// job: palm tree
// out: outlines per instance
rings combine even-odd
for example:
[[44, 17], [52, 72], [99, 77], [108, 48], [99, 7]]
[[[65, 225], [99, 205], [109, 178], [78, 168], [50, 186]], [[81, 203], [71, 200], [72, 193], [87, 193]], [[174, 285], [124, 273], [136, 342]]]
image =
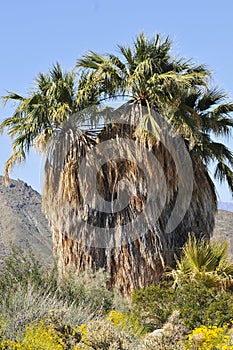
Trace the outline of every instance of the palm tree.
[[[11, 93], [6, 99], [17, 99], [21, 102], [12, 118], [7, 118], [1, 125], [2, 129], [8, 128], [9, 134], [14, 137], [12, 159], [7, 163], [6, 170], [17, 161], [25, 159], [25, 153], [36, 142], [46, 141], [55, 132], [56, 137], [49, 143], [43, 197], [43, 207], [49, 219], [53, 234], [54, 250], [57, 255], [61, 273], [73, 267], [79, 272], [85, 270], [103, 268], [110, 273], [110, 285], [115, 286], [125, 295], [129, 295], [133, 288], [139, 288], [158, 281], [165, 266], [174, 264], [174, 256], [187, 241], [188, 232], [195, 232], [197, 237], [204, 233], [208, 239], [213, 229], [216, 206], [216, 198], [214, 186], [208, 174], [206, 166], [210, 159], [218, 159], [218, 167], [227, 171], [216, 172], [222, 177], [232, 178], [231, 165], [231, 152], [221, 144], [213, 143], [210, 137], [210, 130], [220, 134], [229, 132], [233, 122], [228, 116], [233, 107], [223, 99], [222, 104], [218, 106], [219, 99], [211, 100], [208, 105], [206, 88], [208, 83], [209, 71], [202, 65], [197, 66], [190, 61], [173, 58], [170, 53], [171, 49], [171, 40], [158, 35], [150, 42], [142, 33], [135, 41], [133, 48], [119, 46], [121, 57], [110, 54], [105, 57], [91, 51], [76, 63], [82, 69], [76, 93], [74, 87], [74, 77], [68, 93], [62, 94], [60, 90], [66, 89], [64, 83], [64, 74], [54, 82], [54, 76], [44, 75], [36, 89], [32, 96], [25, 99]], [[131, 184], [130, 200], [127, 207], [119, 212], [106, 212], [85, 206], [85, 198], [91, 191], [94, 184], [87, 182], [80, 169], [83, 159], [88, 158], [88, 152], [104, 145], [104, 141], [115, 141], [117, 148], [122, 149], [122, 138], [128, 139], [150, 151], [157, 159], [163, 171], [167, 190], [164, 202], [160, 206], [161, 211], [159, 218], [154, 206], [155, 202], [159, 207], [160, 198], [147, 202], [150, 190], [154, 188], [160, 191], [160, 176], [154, 173], [154, 165], [147, 152], [143, 160], [147, 172], [153, 175], [153, 187], [148, 191], [146, 175], [136, 161], [127, 160], [123, 151], [119, 154], [119, 158], [108, 161], [99, 168], [95, 179], [100, 196], [112, 205], [125, 188], [116, 185], [124, 178]], [[173, 126], [182, 136], [192, 161], [194, 177], [191, 202], [188, 208], [181, 202], [181, 219], [169, 234], [166, 229], [173, 214], [179, 194], [180, 179], [172, 153], [167, 144], [163, 142], [161, 124], [162, 118]], [[97, 137], [79, 128], [70, 116], [76, 112], [91, 104], [100, 104], [102, 100], [118, 98], [118, 96], [129, 101], [115, 112], [122, 122], [108, 123], [99, 133]], [[106, 241], [110, 240], [116, 243], [117, 237], [122, 234], [122, 228], [140, 215], [143, 224], [133, 230], [132, 239], [116, 244], [105, 246]], [[91, 116], [95, 127], [100, 119], [98, 111]], [[193, 93], [197, 94], [196, 103], [190, 105], [189, 98]], [[103, 228], [108, 237], [97, 235], [98, 228]], [[176, 134], [172, 136], [172, 142], [178, 138]], [[83, 119], [82, 112], [75, 117]], [[207, 104], [201, 107], [201, 100]], [[184, 217], [183, 209], [188, 209]], [[96, 236], [101, 242], [96, 243]], [[143, 210], [147, 204], [148, 210]]]
[[[82, 158], [77, 153], [78, 146], [75, 141], [72, 148], [66, 152], [66, 161], [58, 183], [54, 184], [54, 169], [48, 167], [45, 180], [46, 186], [43, 198], [45, 212], [51, 220], [55, 239], [55, 248], [60, 265], [60, 269], [64, 272], [72, 266], [79, 272], [83, 270], [105, 268], [110, 274], [110, 284], [115, 286], [124, 294], [129, 295], [133, 288], [139, 288], [158, 281], [165, 266], [174, 264], [174, 254], [178, 253], [187, 240], [189, 231], [195, 232], [197, 238], [204, 233], [207, 240], [210, 236], [214, 226], [214, 217], [216, 209], [216, 200], [215, 189], [206, 167], [210, 160], [215, 159], [227, 165], [225, 161], [229, 161], [232, 167], [232, 154], [224, 145], [211, 141], [210, 132], [217, 134], [228, 134], [233, 123], [228, 115], [233, 109], [233, 105], [226, 102], [224, 96], [220, 93], [214, 97], [214, 90], [207, 90], [207, 80], [209, 73], [203, 65], [196, 66], [192, 62], [174, 58], [170, 56], [171, 43], [169, 38], [163, 39], [158, 35], [150, 42], [142, 33], [135, 41], [133, 48], [119, 46], [121, 57], [110, 54], [103, 56], [91, 51], [76, 63], [85, 78], [76, 100], [87, 99], [93, 89], [98, 90], [99, 100], [123, 98], [129, 101], [116, 111], [120, 121], [123, 117], [124, 123], [113, 122], [107, 125], [99, 134], [96, 140], [98, 144], [113, 140], [117, 143], [117, 149], [121, 149], [123, 137], [142, 144], [156, 156], [163, 170], [167, 186], [167, 195], [161, 214], [156, 222], [150, 218], [156, 214], [150, 205], [150, 217], [143, 211], [147, 198], [146, 180], [139, 167], [125, 159], [124, 153], [119, 153], [119, 159], [106, 162], [98, 172], [98, 189], [102, 196], [112, 203], [120, 194], [115, 185], [124, 177], [130, 182], [134, 189], [128, 207], [119, 213], [107, 213], [96, 210], [84, 209], [85, 196], [80, 189], [86, 180], [79, 175], [79, 167], [82, 160], [95, 145], [90, 142], [82, 153]], [[169, 234], [165, 231], [175, 206], [178, 197], [179, 177], [171, 154], [159, 137], [158, 111], [182, 136], [192, 160], [194, 177], [191, 203], [185, 215]], [[144, 225], [135, 229], [133, 233], [134, 239], [123, 242], [120, 246], [104, 246], [105, 242], [103, 238], [102, 245], [95, 241], [96, 226], [104, 228], [114, 231], [107, 239], [115, 241], [117, 234], [122, 234], [121, 226], [136, 218], [138, 214], [144, 216]], [[153, 173], [153, 168], [151, 162], [145, 157], [146, 171]], [[232, 177], [231, 167], [227, 171], [220, 176]], [[143, 130], [144, 125], [149, 125], [154, 135]], [[154, 187], [159, 188], [159, 179], [154, 174]], [[194, 93], [197, 97], [193, 105], [189, 100]], [[135, 178], [139, 178], [139, 184], [135, 184]], [[57, 194], [51, 197], [50, 192]], [[59, 208], [67, 208], [63, 212]], [[218, 106], [220, 99], [222, 104]]]

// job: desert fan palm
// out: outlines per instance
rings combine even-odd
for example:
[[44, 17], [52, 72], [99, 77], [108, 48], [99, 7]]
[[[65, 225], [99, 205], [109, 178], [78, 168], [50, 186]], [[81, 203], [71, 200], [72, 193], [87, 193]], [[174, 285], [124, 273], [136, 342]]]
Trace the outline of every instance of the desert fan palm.
[[[150, 41], [142, 33], [136, 39], [132, 47], [119, 46], [120, 56], [109, 54], [103, 56], [91, 51], [77, 61], [80, 77], [75, 91], [75, 73], [64, 75], [54, 83], [53, 69], [49, 75], [40, 75], [36, 90], [31, 97], [26, 99], [14, 94], [7, 96], [5, 100], [14, 99], [19, 100], [20, 104], [13, 116], [2, 122], [1, 129], [8, 129], [8, 133], [14, 138], [12, 158], [7, 163], [6, 170], [17, 161], [24, 160], [26, 151], [37, 142], [46, 141], [55, 132], [56, 137], [49, 143], [43, 198], [43, 207], [48, 217], [53, 232], [54, 250], [57, 256], [61, 273], [72, 267], [78, 272], [85, 270], [103, 268], [110, 273], [110, 285], [115, 286], [124, 294], [129, 295], [133, 288], [139, 288], [158, 281], [166, 264], [174, 264], [174, 253], [178, 254], [188, 238], [188, 232], [194, 232], [197, 237], [204, 235], [208, 240], [214, 227], [214, 216], [216, 209], [216, 198], [214, 185], [208, 174], [207, 166], [211, 160], [217, 160], [216, 176], [227, 181], [232, 190], [232, 154], [225, 146], [212, 140], [212, 133], [220, 136], [229, 134], [232, 126], [232, 120], [229, 114], [233, 108], [232, 104], [227, 102], [223, 93], [217, 90], [207, 88], [209, 72], [204, 65], [195, 65], [192, 61], [171, 57], [171, 40], [158, 35]], [[96, 178], [98, 190], [102, 198], [110, 202], [119, 197], [120, 187], [116, 185], [124, 178], [131, 184], [131, 192], [126, 187], [122, 190], [130, 192], [130, 200], [127, 207], [120, 212], [108, 213], [89, 208], [85, 204], [85, 196], [92, 191], [92, 183], [85, 188], [86, 194], [81, 191], [86, 180], [79, 170], [83, 159], [105, 141], [114, 141], [120, 151], [123, 138], [140, 145], [151, 152], [157, 159], [164, 174], [167, 190], [162, 212], [158, 219], [154, 222], [153, 200], [149, 205], [150, 216], [143, 211], [146, 204], [148, 191], [146, 177], [141, 168], [137, 163], [137, 156], [134, 162], [125, 159], [125, 152], [119, 153], [119, 159], [109, 160], [99, 170]], [[171, 233], [167, 234], [165, 229], [176, 203], [179, 193], [179, 175], [173, 157], [160, 137], [162, 131], [157, 121], [156, 116], [164, 119], [175, 131], [172, 136], [174, 140], [181, 135], [191, 158], [194, 177], [190, 204], [185, 215]], [[81, 112], [78, 118], [83, 116], [82, 108], [111, 99], [121, 99], [127, 102], [115, 112], [121, 122], [110, 122], [105, 124], [96, 137], [97, 133], [91, 134], [79, 129], [70, 116], [76, 112]], [[136, 218], [139, 214], [143, 217], [144, 226], [137, 229], [134, 233], [134, 239], [118, 246], [105, 247], [93, 245], [96, 227], [113, 229], [111, 240], [115, 240], [117, 235], [121, 234], [123, 226]], [[98, 113], [95, 109], [92, 127], [96, 128], [103, 119], [103, 113]], [[153, 174], [153, 166], [147, 155], [144, 159], [144, 171]], [[155, 173], [153, 186], [160, 190], [159, 176]], [[55, 65], [54, 73], [61, 68]], [[59, 156], [63, 153], [62, 162]]]
[[[53, 217], [53, 225], [56, 253], [59, 257], [60, 267], [63, 272], [73, 266], [78, 272], [87, 269], [97, 269], [103, 266], [110, 274], [110, 284], [116, 286], [125, 294], [130, 294], [133, 288], [138, 288], [158, 281], [165, 265], [174, 263], [174, 253], [178, 254], [182, 245], [187, 241], [188, 232], [192, 231], [199, 237], [204, 234], [208, 240], [213, 229], [216, 206], [216, 198], [214, 185], [208, 174], [206, 166], [211, 159], [220, 159], [231, 163], [231, 152], [219, 144], [220, 148], [213, 153], [213, 148], [219, 146], [210, 139], [210, 131], [220, 134], [228, 134], [233, 123], [228, 114], [232, 111], [232, 105], [225, 102], [224, 98], [219, 91], [218, 97], [214, 98], [214, 90], [207, 90], [209, 73], [203, 65], [195, 65], [191, 61], [173, 58], [171, 54], [171, 43], [168, 37], [164, 39], [158, 35], [150, 42], [142, 33], [136, 40], [132, 48], [119, 46], [121, 57], [110, 54], [102, 56], [94, 52], [90, 52], [77, 61], [77, 65], [85, 76], [85, 82], [79, 92], [77, 100], [86, 99], [93, 89], [97, 89], [99, 102], [109, 99], [123, 99], [128, 102], [116, 111], [124, 123], [110, 123], [100, 132], [96, 140], [97, 145], [113, 139], [121, 150], [123, 138], [129, 139], [146, 147], [157, 157], [165, 175], [168, 190], [165, 205], [157, 223], [151, 224], [151, 219], [142, 211], [146, 201], [146, 180], [139, 167], [120, 156], [118, 161], [109, 161], [99, 172], [98, 187], [102, 197], [112, 201], [120, 195], [115, 185], [124, 177], [134, 186], [134, 193], [126, 210], [120, 213], [108, 213], [84, 210], [82, 204], [84, 199], [80, 191], [79, 165], [82, 159], [77, 154], [78, 144], [73, 142], [73, 147], [67, 154], [66, 165], [61, 174], [58, 187], [53, 185], [53, 169], [47, 169], [46, 185], [44, 193], [44, 208], [49, 218]], [[178, 193], [179, 177], [171, 155], [159, 138], [159, 125], [154, 117], [159, 112], [183, 138], [193, 163], [194, 180], [191, 203], [183, 219], [170, 235], [165, 233], [165, 228], [174, 207]], [[95, 225], [107, 228], [114, 228], [115, 235], [121, 232], [121, 225], [142, 213], [148, 226], [139, 228], [135, 235], [136, 239], [116, 247], [108, 248], [87, 244], [87, 236], [91, 237], [85, 223], [94, 224], [91, 239], [94, 237]], [[149, 159], [144, 158], [146, 172], [152, 173], [152, 168]], [[67, 223], [67, 211], [63, 213], [58, 209], [66, 207], [68, 201], [71, 204]], [[83, 158], [96, 145], [89, 143], [82, 155]], [[155, 131], [151, 141], [151, 133], [142, 131], [145, 125], [150, 125], [151, 130]], [[188, 97], [196, 93], [195, 103], [190, 104]], [[159, 180], [154, 173], [154, 186], [159, 188]], [[209, 144], [207, 149], [203, 148], [204, 141]], [[221, 107], [217, 107], [220, 100], [224, 102]], [[134, 179], [138, 178], [140, 191]], [[141, 113], [141, 106], [147, 112]], [[151, 216], [156, 215], [151, 208]], [[51, 192], [57, 194], [51, 196]]]

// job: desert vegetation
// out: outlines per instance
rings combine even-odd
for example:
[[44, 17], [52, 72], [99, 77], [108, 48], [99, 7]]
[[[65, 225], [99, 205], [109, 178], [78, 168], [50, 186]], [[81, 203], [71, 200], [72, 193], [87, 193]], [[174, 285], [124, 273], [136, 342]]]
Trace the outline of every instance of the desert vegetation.
[[[107, 287], [109, 276], [101, 270], [95, 274], [91, 272], [78, 276], [73, 273], [59, 281], [56, 264], [46, 271], [30, 251], [24, 252], [18, 248], [12, 248], [11, 254], [3, 259], [0, 272], [1, 281], [0, 320], [0, 349], [23, 349], [27, 350], [50, 349], [84, 349], [88, 350], [101, 349], [136, 349], [140, 350], [149, 349], [210, 349], [233, 349], [232, 315], [233, 311], [233, 292], [229, 284], [222, 284], [220, 289], [218, 284], [206, 283], [206, 278], [196, 278], [199, 272], [192, 279], [189, 275], [180, 274], [181, 266], [186, 266], [188, 257], [192, 262], [194, 250], [198, 250], [201, 255], [203, 271], [222, 280], [222, 271], [215, 266], [210, 268], [206, 262], [209, 258], [210, 252], [217, 260], [226, 262], [228, 267], [224, 277], [230, 279], [233, 265], [229, 262], [225, 254], [225, 243], [209, 243], [197, 242], [195, 238], [190, 237], [190, 241], [186, 244], [176, 269], [164, 273], [163, 278], [159, 284], [133, 291], [132, 299], [127, 301], [115, 290]], [[196, 267], [193, 262], [191, 270], [196, 271]], [[177, 284], [177, 273], [180, 277]]]

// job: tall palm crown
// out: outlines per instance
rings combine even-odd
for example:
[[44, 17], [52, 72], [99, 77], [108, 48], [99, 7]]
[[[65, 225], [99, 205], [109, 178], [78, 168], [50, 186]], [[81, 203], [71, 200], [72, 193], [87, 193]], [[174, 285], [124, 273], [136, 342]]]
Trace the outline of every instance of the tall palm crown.
[[160, 108], [165, 105], [165, 102], [170, 105], [177, 101], [178, 96], [181, 89], [199, 85], [205, 85], [209, 74], [204, 65], [195, 65], [189, 60], [181, 59], [177, 59], [171, 56], [171, 42], [168, 37], [164, 39], [158, 34], [152, 41], [148, 40], [144, 34], [140, 34], [136, 39], [132, 48], [118, 45], [122, 58], [111, 54], [101, 55], [91, 51], [82, 58], [77, 61], [77, 66], [86, 69], [89, 74], [86, 81], [86, 85], [78, 96], [88, 95], [91, 90], [94, 86], [98, 85], [100, 98], [115, 98], [119, 95], [122, 97], [126, 96], [136, 101], [140, 101], [144, 104], [155, 105]]
[[216, 88], [209, 89], [207, 79], [210, 74], [204, 65], [195, 65], [190, 60], [178, 59], [171, 56], [171, 42], [168, 37], [164, 39], [158, 34], [151, 42], [143, 34], [139, 34], [132, 48], [118, 45], [121, 57], [110, 54], [102, 56], [94, 52], [90, 52], [77, 61], [77, 66], [82, 68], [86, 74], [86, 80], [83, 88], [80, 92], [79, 97], [87, 96], [94, 87], [98, 89], [100, 99], [126, 97], [149, 108], [156, 108], [185, 139], [192, 154], [198, 156], [205, 165], [209, 165], [210, 161], [216, 161], [216, 168], [214, 176], [221, 181], [226, 180], [233, 193], [233, 156], [231, 151], [223, 144], [213, 140], [213, 136], [219, 137], [230, 136], [233, 120], [230, 114], [233, 110], [233, 103], [227, 101], [227, 95], [223, 92]]

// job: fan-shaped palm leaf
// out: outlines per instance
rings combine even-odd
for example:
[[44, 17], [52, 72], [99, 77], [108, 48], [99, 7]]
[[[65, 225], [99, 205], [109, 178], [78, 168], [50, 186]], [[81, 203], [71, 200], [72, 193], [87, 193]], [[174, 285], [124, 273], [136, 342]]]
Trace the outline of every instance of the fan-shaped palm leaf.
[[52, 134], [62, 123], [68, 119], [70, 115], [82, 109], [92, 103], [96, 102], [96, 90], [91, 92], [88, 97], [84, 97], [77, 104], [76, 94], [82, 89], [82, 85], [76, 87], [76, 75], [74, 71], [67, 72], [62, 70], [61, 66], [57, 63], [50, 69], [49, 74], [39, 73], [35, 82], [35, 86], [32, 92], [27, 98], [14, 93], [10, 93], [3, 97], [3, 102], [14, 101], [19, 103], [13, 115], [3, 120], [0, 126], [0, 132], [7, 130], [9, 136], [13, 139], [12, 148], [12, 154], [6, 164], [5, 171], [5, 179], [8, 180], [8, 171], [12, 169], [15, 163], [24, 161], [27, 153], [33, 145], [43, 150]]
[[233, 266], [228, 257], [228, 243], [225, 241], [221, 242], [217, 241], [207, 242], [203, 239], [197, 240], [194, 236], [190, 235], [186, 245], [184, 246], [181, 258], [177, 262], [177, 268], [172, 271], [171, 275], [173, 276], [175, 283], [174, 285], [188, 282], [203, 283], [209, 287], [217, 286], [223, 288], [231, 286], [233, 283]]

